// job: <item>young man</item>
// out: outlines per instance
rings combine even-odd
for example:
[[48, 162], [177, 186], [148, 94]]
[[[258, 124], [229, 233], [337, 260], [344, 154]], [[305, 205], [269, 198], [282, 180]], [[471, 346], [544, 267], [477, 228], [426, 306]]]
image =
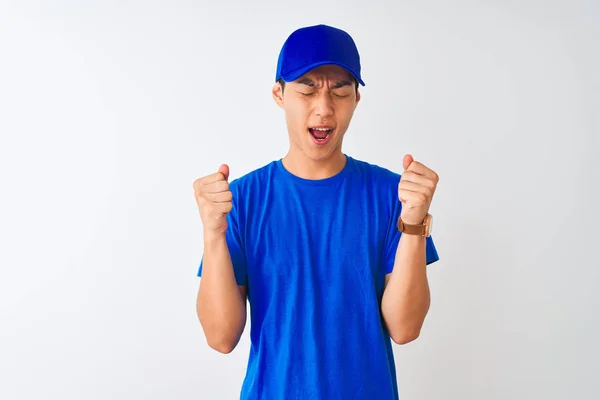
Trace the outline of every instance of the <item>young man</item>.
[[241, 399], [399, 399], [391, 340], [401, 345], [416, 339], [429, 308], [430, 298], [425, 266], [439, 259], [429, 232], [432, 219], [428, 212], [438, 180], [438, 174], [408, 155], [404, 156], [402, 175], [342, 153], [343, 138], [360, 98], [359, 85], [363, 85], [359, 54], [352, 38], [344, 31], [323, 25], [300, 28], [289, 36], [280, 53], [272, 95], [276, 103], [284, 110], [290, 142], [289, 152], [283, 157], [228, 184], [229, 166], [221, 165], [216, 173], [197, 179], [193, 186], [204, 229], [204, 252], [198, 273], [201, 278], [197, 303], [198, 316], [209, 346], [220, 352], [229, 353], [235, 348], [246, 325], [246, 298], [250, 304], [251, 344], [246, 376], [241, 391]]

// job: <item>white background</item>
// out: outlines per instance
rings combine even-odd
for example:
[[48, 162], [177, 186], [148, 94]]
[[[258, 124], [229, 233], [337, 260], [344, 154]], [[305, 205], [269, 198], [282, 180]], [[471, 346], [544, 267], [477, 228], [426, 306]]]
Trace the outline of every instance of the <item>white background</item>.
[[345, 29], [353, 36], [361, 52], [366, 88], [344, 143], [346, 154], [401, 172], [403, 154], [410, 153], [439, 173], [441, 180], [431, 211], [435, 217], [434, 236], [441, 260], [429, 268], [433, 304], [418, 341], [395, 347], [401, 399], [596, 399], [599, 394], [600, 280], [598, 213], [600, 111], [600, 4], [596, 1], [337, 1], [319, 2], [86, 1], [0, 2], [0, 399], [233, 399], [238, 397], [248, 355], [248, 326], [240, 345], [228, 356], [208, 348], [196, 316], [197, 269], [202, 253], [202, 228], [191, 183], [228, 162], [233, 179], [284, 155], [289, 145], [283, 115], [270, 96], [278, 53], [286, 37], [296, 28], [323, 22]]

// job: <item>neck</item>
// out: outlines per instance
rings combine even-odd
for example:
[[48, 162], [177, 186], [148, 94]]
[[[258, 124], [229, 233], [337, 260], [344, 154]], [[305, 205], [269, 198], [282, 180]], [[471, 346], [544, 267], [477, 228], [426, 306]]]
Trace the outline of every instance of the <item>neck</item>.
[[291, 150], [282, 160], [283, 166], [291, 173], [301, 178], [313, 180], [325, 179], [333, 176], [339, 173], [344, 167], [346, 163], [346, 157], [341, 151], [333, 153], [327, 158], [319, 160], [310, 159], [305, 154], [294, 154]]

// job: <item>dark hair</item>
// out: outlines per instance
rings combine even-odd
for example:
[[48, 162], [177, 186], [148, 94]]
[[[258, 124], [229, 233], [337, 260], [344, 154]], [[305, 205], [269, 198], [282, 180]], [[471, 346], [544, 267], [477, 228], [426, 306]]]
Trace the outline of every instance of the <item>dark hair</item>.
[[[282, 93], [284, 91], [285, 85], [286, 82], [281, 78], [280, 78], [276, 81], [281, 85], [282, 89]], [[354, 77], [351, 78], [353, 79], [355, 86], [355, 91], [358, 92], [359, 83], [358, 82]]]

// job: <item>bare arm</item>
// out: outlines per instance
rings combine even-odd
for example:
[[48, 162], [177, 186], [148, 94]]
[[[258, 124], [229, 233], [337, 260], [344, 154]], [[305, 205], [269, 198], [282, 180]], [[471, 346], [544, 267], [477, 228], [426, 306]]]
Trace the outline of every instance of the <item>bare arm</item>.
[[230, 353], [238, 343], [246, 323], [246, 287], [237, 285], [230, 253], [227, 245], [226, 232], [228, 227], [226, 215], [232, 210], [232, 195], [227, 181], [229, 173], [229, 167], [225, 164], [220, 166], [218, 172], [196, 180], [193, 185], [195, 195], [204, 227], [204, 253], [202, 271], [196, 304], [197, 314], [207, 341], [210, 347], [222, 353]]
[[403, 344], [413, 341], [419, 336], [421, 328], [430, 306], [430, 294], [426, 270], [426, 239], [420, 236], [402, 235], [397, 249], [393, 272], [386, 276], [386, 281], [381, 308], [383, 318], [393, 341], [399, 344]]
[[[430, 291], [426, 271], [426, 246], [427, 240], [424, 236], [402, 234], [395, 255], [393, 271], [386, 276], [386, 281], [381, 308], [382, 315], [391, 337], [397, 344], [404, 344], [415, 340], [419, 335], [430, 306]], [[401, 219], [408, 224], [421, 224], [428, 211], [439, 180], [437, 173], [414, 159], [411, 155], [406, 155], [403, 160], [404, 170], [398, 188], [398, 197], [402, 204]]]
[[231, 261], [224, 235], [220, 237], [210, 237], [205, 239], [205, 247], [202, 276], [197, 297], [197, 313], [208, 343], [210, 347], [222, 353], [230, 353], [237, 345], [246, 324], [246, 286], [237, 286]]

